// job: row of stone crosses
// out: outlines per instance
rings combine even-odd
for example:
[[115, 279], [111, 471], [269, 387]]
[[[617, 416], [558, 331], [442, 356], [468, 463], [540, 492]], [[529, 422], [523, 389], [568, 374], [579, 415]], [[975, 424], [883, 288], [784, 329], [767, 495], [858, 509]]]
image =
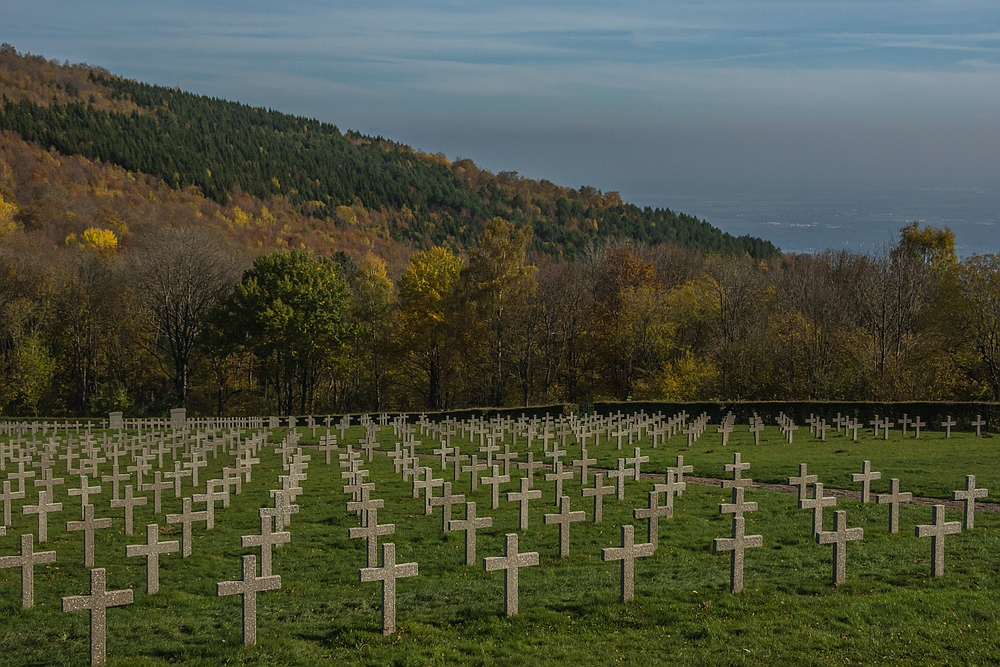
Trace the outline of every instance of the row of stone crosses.
[[[258, 450], [269, 438], [265, 430], [243, 440], [240, 428], [276, 426], [272, 418], [213, 422], [210, 428], [188, 431], [185, 423], [163, 431], [156, 422], [138, 423], [136, 437], [105, 433], [100, 441], [75, 424], [76, 441], [63, 429], [68, 441], [62, 449], [57, 425], [2, 425], [9, 439], [0, 445], [0, 471], [16, 466], [3, 483], [3, 536], [10, 522], [11, 502], [24, 499], [28, 479], [39, 489], [37, 503], [22, 505], [23, 514], [37, 514], [39, 544], [46, 542], [48, 515], [62, 511], [62, 503], [53, 502], [54, 488], [66, 483], [53, 475], [55, 459], [64, 460], [66, 474], [79, 476], [79, 485], [67, 489], [67, 496], [80, 498], [81, 520], [67, 522], [67, 530], [84, 532], [84, 565], [94, 567], [93, 531], [110, 528], [111, 517], [96, 519], [93, 499], [104, 491], [90, 479], [111, 484], [110, 508], [123, 510], [126, 534], [133, 534], [133, 509], [149, 501], [134, 491], [152, 492], [156, 514], [160, 513], [162, 492], [172, 490], [182, 501], [182, 513], [166, 515], [167, 524], [182, 524], [182, 542], [159, 540], [159, 524], [147, 525], [147, 543], [127, 546], [127, 556], [147, 558], [147, 594], [158, 592], [159, 555], [181, 551], [183, 558], [191, 555], [191, 526], [198, 521], [212, 529], [216, 502], [228, 507], [230, 493], [240, 494], [243, 481], [250, 482]], [[529, 447], [526, 461], [515, 464], [526, 471], [520, 491], [507, 493], [508, 500], [521, 503], [521, 529], [526, 528], [528, 501], [539, 498], [542, 492], [532, 488], [535, 471], [545, 467], [547, 481], [555, 481], [558, 513], [545, 515], [545, 523], [560, 525], [560, 554], [569, 554], [569, 523], [586, 519], [584, 513], [570, 511], [569, 497], [562, 495], [562, 482], [575, 476], [560, 460], [565, 453], [554, 440], [565, 446], [569, 437], [582, 444], [582, 456], [572, 463], [586, 486], [589, 468], [597, 462], [587, 456], [587, 439], [623, 442], [652, 436], [654, 446], [679, 433], [687, 434], [689, 444], [705, 432], [709, 419], [705, 413], [689, 422], [685, 412], [669, 417], [640, 414], [608, 417], [431, 421], [422, 415], [416, 426], [423, 434], [440, 438], [440, 466], [453, 463], [455, 480], [468, 471], [472, 493], [480, 483], [492, 486], [492, 506], [498, 507], [500, 484], [510, 481], [510, 464], [519, 454], [498, 446], [508, 432], [514, 444], [520, 436]], [[280, 587], [280, 577], [271, 574], [271, 548], [291, 539], [283, 529], [297, 508], [294, 503], [310, 459], [297, 448], [298, 430], [292, 430], [278, 448], [286, 474], [279, 477], [282, 487], [271, 491], [275, 507], [260, 509], [261, 534], [242, 537], [242, 547], [260, 547], [261, 561], [259, 577], [255, 556], [244, 556], [242, 581], [220, 583], [218, 593], [244, 595], [244, 641], [255, 642], [255, 594]], [[364, 415], [361, 420], [367, 435], [358, 443], [370, 462], [377, 447], [377, 426], [391, 423], [403, 440], [390, 455], [405, 480], [412, 479], [414, 495], [424, 490], [427, 513], [441, 505], [444, 529], [466, 531], [468, 564], [475, 562], [475, 529], [491, 524], [490, 517], [476, 517], [475, 503], [466, 503], [466, 519], [451, 520], [451, 507], [461, 502], [444, 480], [434, 478], [430, 467], [420, 465], [415, 453], [414, 425], [382, 415], [377, 422]], [[394, 577], [416, 574], [416, 564], [394, 565], [394, 545], [383, 543], [383, 567], [377, 567], [378, 536], [393, 532], [377, 523], [377, 502], [369, 497], [374, 485], [362, 482], [368, 471], [360, 468], [360, 455], [351, 448], [340, 456], [348, 483], [344, 490], [355, 495], [349, 509], [360, 512], [363, 524], [350, 535], [368, 539], [368, 567], [362, 571], [361, 580], [384, 580], [384, 631], [394, 627]], [[683, 474], [692, 470], [678, 456], [678, 465], [667, 470], [665, 483], [654, 486], [648, 508], [635, 510], [635, 518], [649, 520], [649, 542], [636, 545], [633, 525], [622, 526], [622, 547], [603, 550], [603, 559], [621, 561], [623, 600], [632, 599], [634, 558], [651, 555], [657, 547], [658, 518], [673, 516], [673, 499], [684, 492]], [[92, 662], [104, 662], [104, 609], [132, 602], [132, 590], [106, 592], [104, 568], [91, 570], [91, 595], [64, 598], [65, 611], [90, 610], [92, 618]], [[742, 494], [751, 482], [742, 479], [738, 454], [734, 466], [733, 503], [721, 505], [720, 511], [733, 514], [733, 537], [716, 539], [715, 549], [732, 552], [732, 590], [741, 590], [743, 551], [763, 543], [760, 536], [745, 536], [743, 513], [756, 509], [756, 503], [745, 503]], [[641, 464], [648, 461], [635, 446], [633, 457], [620, 458], [618, 468], [605, 473], [616, 484], [604, 486], [605, 471], [593, 471], [594, 487], [583, 489], [583, 496], [594, 498], [594, 520], [601, 521], [603, 496], [613, 494], [623, 500], [625, 480], [640, 478]], [[486, 570], [505, 569], [505, 607], [509, 615], [517, 611], [517, 568], [537, 563], [537, 554], [518, 554], [517, 534], [509, 534], [505, 556], [486, 559]], [[29, 608], [33, 600], [33, 566], [55, 560], [55, 552], [34, 552], [34, 534], [21, 534], [21, 555], [0, 557], [0, 566], [22, 569], [22, 606]], [[189, 479], [193, 490], [200, 487], [198, 473], [219, 450], [235, 455], [234, 465], [223, 469], [222, 478], [205, 481], [205, 492], [183, 497], [183, 480]], [[835, 581], [843, 566], [847, 540], [859, 539], [859, 529], [846, 529], [846, 522], [838, 512], [832, 536], [816, 532], [821, 544], [838, 539], [834, 557]], [[459, 432], [472, 441], [478, 436], [484, 460], [462, 454], [448, 443]], [[800, 504], [818, 511], [820, 529], [822, 508], [830, 504], [818, 483], [812, 500], [800, 489]], [[941, 508], [942, 535], [935, 537], [933, 572], [943, 569], [943, 535], [957, 530], [944, 522]], [[971, 528], [975, 498], [986, 495], [970, 480], [966, 523]], [[338, 440], [328, 431], [319, 441], [328, 465]], [[550, 464], [533, 461], [532, 440], [540, 440]], [[348, 415], [338, 423], [342, 439], [352, 420]], [[890, 505], [890, 529], [902, 496]], [[173, 460], [173, 470], [163, 467], [166, 454]], [[732, 415], [726, 415], [723, 430], [734, 424]], [[205, 503], [204, 510], [193, 511], [192, 503]], [[308, 417], [306, 427], [316, 429], [316, 421]], [[894, 485], [891, 495], [899, 496], [897, 479]], [[442, 488], [443, 496], [434, 496], [434, 488]], [[130, 461], [122, 472], [120, 458]], [[762, 421], [751, 422], [751, 432]]]

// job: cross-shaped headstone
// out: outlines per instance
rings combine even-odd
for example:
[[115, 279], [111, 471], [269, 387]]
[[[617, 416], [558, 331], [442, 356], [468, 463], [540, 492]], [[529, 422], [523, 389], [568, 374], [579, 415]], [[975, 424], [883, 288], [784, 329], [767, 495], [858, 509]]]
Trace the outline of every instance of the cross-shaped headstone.
[[744, 502], [745, 487], [733, 487], [732, 503], [720, 503], [719, 510], [721, 514], [732, 514], [737, 517], [742, 517], [745, 512], [755, 512], [758, 508], [758, 502]]
[[144, 496], [134, 497], [132, 487], [130, 484], [125, 487], [125, 499], [112, 499], [110, 502], [110, 508], [124, 508], [124, 513], [125, 535], [133, 535], [134, 519], [134, 508], [137, 506], [142, 506], [147, 504], [148, 499]]
[[396, 628], [396, 579], [417, 576], [418, 572], [418, 566], [416, 562], [401, 564], [395, 563], [395, 544], [386, 542], [383, 546], [383, 567], [372, 566], [360, 570], [360, 579], [361, 583], [376, 581], [382, 581], [383, 613], [383, 635], [387, 636], [393, 634]]
[[548, 525], [555, 524], [559, 524], [559, 529], [560, 557], [568, 557], [570, 549], [570, 522], [585, 521], [586, 517], [585, 512], [581, 511], [571, 511], [570, 506], [570, 498], [562, 495], [560, 505], [560, 513], [544, 514], [544, 524]]
[[545, 474], [545, 481], [555, 481], [555, 504], [558, 505], [563, 494], [563, 481], [574, 479], [574, 473], [570, 470], [565, 470], [562, 461], [556, 459], [554, 465], [554, 472]]
[[633, 473], [632, 478], [638, 482], [641, 478], [641, 464], [649, 461], [649, 456], [642, 456], [641, 451], [639, 447], [634, 447], [634, 457], [626, 458], [626, 464], [633, 464]]
[[748, 478], [742, 478], [742, 472], [750, 468], [750, 464], [741, 461], [741, 453], [737, 452], [734, 455], [734, 462], [731, 464], [725, 464], [724, 468], [726, 472], [733, 472], [733, 480], [722, 480], [721, 484], [723, 488], [747, 487], [752, 485], [752, 481]]
[[377, 508], [372, 508], [366, 510], [367, 518], [366, 524], [360, 527], [353, 527], [349, 528], [349, 538], [354, 539], [365, 539], [367, 543], [367, 559], [368, 567], [375, 567], [377, 564], [377, 551], [378, 539], [380, 535], [385, 535], [394, 534], [395, 530], [395, 524], [378, 524], [377, 515]]
[[594, 504], [593, 523], [601, 523], [603, 514], [603, 496], [615, 493], [615, 486], [604, 486], [604, 472], [594, 472], [594, 486], [590, 488], [583, 488], [582, 493], [583, 497], [594, 497]]
[[56, 551], [40, 552], [33, 552], [33, 533], [26, 533], [21, 535], [21, 552], [19, 556], [8, 556], [0, 557], [0, 569], [17, 567], [21, 568], [22, 592], [22, 608], [29, 609], [33, 607], [34, 593], [34, 580], [33, 569], [35, 565], [53, 563], [56, 559]]
[[635, 468], [626, 468], [626, 458], [618, 458], [618, 468], [610, 471], [607, 476], [616, 480], [617, 500], [624, 500], [625, 488], [625, 479], [630, 477], [634, 478]]
[[160, 554], [175, 553], [179, 551], [179, 544], [176, 540], [160, 542], [158, 538], [159, 525], [155, 524], [147, 524], [147, 543], [138, 545], [126, 545], [126, 557], [137, 557], [144, 556], [148, 559], [146, 564], [147, 572], [147, 594], [153, 595], [158, 593], [159, 585], [159, 560]]
[[982, 426], [986, 425], [986, 421], [982, 419], [981, 415], [977, 414], [976, 419], [970, 423], [975, 427], [976, 431], [976, 436], [981, 438], [981, 430]]
[[871, 471], [871, 463], [868, 459], [863, 462], [863, 471], [860, 473], [852, 473], [852, 481], [862, 483], [861, 502], [866, 503], [870, 502], [870, 485], [872, 481], [881, 479], [881, 472], [875, 472]]
[[976, 488], [976, 475], [966, 475], [966, 486], [965, 490], [953, 491], [952, 496], [952, 500], [960, 500], [964, 501], [964, 514], [963, 527], [966, 531], [974, 528], [975, 510], [976, 499], [988, 497], [988, 490], [984, 488]]
[[84, 518], [79, 521], [71, 521], [66, 523], [66, 532], [76, 532], [80, 531], [84, 532], [84, 559], [85, 567], [91, 568], [94, 564], [94, 531], [100, 529], [106, 529], [111, 527], [112, 523], [112, 518], [95, 519], [94, 514], [95, 510], [93, 504], [84, 505]]
[[167, 524], [182, 523], [182, 538], [181, 542], [182, 550], [182, 558], [186, 558], [190, 556], [192, 552], [192, 524], [196, 521], [208, 521], [208, 514], [206, 510], [192, 511], [192, 500], [189, 496], [182, 499], [182, 512], [179, 514], [167, 514], [166, 519]]
[[120, 493], [120, 488], [121, 482], [129, 482], [132, 476], [128, 473], [121, 473], [118, 464], [114, 463], [112, 466], [112, 475], [101, 475], [101, 482], [111, 482], [112, 486], [112, 500], [119, 500], [121, 496]]
[[478, 490], [479, 480], [479, 472], [487, 470], [487, 465], [484, 463], [479, 463], [477, 455], [473, 454], [469, 465], [462, 466], [462, 472], [471, 472], [470, 487], [470, 493], [474, 493]]
[[807, 498], [807, 491], [808, 485], [818, 481], [818, 475], [807, 475], [807, 463], [799, 463], [799, 476], [788, 477], [788, 484], [794, 486], [798, 486], [798, 500], [802, 500]]
[[823, 497], [823, 484], [817, 482], [814, 486], [814, 497], [799, 500], [799, 509], [813, 509], [813, 534], [816, 535], [823, 530], [823, 511], [824, 507], [831, 507], [836, 505], [836, 496]]
[[[0, 493], [0, 501], [2, 501], [3, 526], [7, 526], [11, 524], [11, 500], [21, 500], [25, 498], [25, 493], [22, 491], [18, 492], [10, 490], [10, 480], [4, 480], [2, 484], [2, 493]], [[48, 497], [52, 496], [50, 491]]]
[[65, 482], [64, 478], [54, 478], [53, 476], [52, 469], [48, 467], [43, 467], [41, 479], [37, 479], [33, 481], [35, 488], [43, 488], [47, 491], [52, 498], [54, 486], [63, 485]]
[[847, 529], [846, 510], [837, 510], [835, 514], [833, 531], [821, 531], [815, 538], [818, 544], [834, 544], [832, 576], [834, 585], [839, 585], [845, 582], [846, 575], [846, 564], [847, 542], [863, 540], [863, 529], [859, 527]]
[[257, 621], [256, 616], [256, 597], [259, 592], [278, 590], [281, 586], [281, 580], [279, 575], [256, 577], [256, 555], [244, 555], [242, 561], [242, 580], [217, 582], [217, 596], [243, 595], [242, 613], [244, 646], [256, 644]]
[[461, 520], [451, 520], [449, 523], [449, 531], [465, 531], [465, 539], [466, 565], [471, 566], [475, 564], [476, 558], [476, 533], [477, 529], [492, 527], [493, 523], [492, 517], [476, 517], [476, 503], [471, 501], [466, 501], [466, 518]]
[[634, 526], [630, 524], [621, 525], [622, 547], [602, 548], [601, 554], [602, 560], [606, 562], [615, 561], [621, 561], [621, 602], [628, 602], [634, 598], [634, 562], [636, 558], [651, 556], [655, 551], [656, 547], [653, 543], [634, 544]]
[[[637, 508], [633, 510], [633, 515], [635, 519], [648, 519], [648, 542], [653, 545], [654, 549], [658, 547], [658, 535], [659, 531], [658, 526], [659, 518], [671, 518], [673, 515], [673, 508], [672, 504], [663, 506], [659, 505], [659, 498], [660, 492], [655, 490], [649, 492], [648, 508]], [[672, 502], [672, 496], [669, 497]]]
[[510, 482], [510, 475], [500, 475], [499, 470], [499, 465], [494, 464], [492, 467], [492, 476], [485, 476], [480, 480], [482, 484], [487, 484], [492, 487], [491, 492], [492, 509], [497, 509], [499, 506], [499, 488], [501, 483], [506, 483]]
[[241, 544], [242, 548], [255, 547], [261, 547], [261, 576], [268, 576], [272, 574], [272, 547], [290, 542], [290, 533], [286, 531], [272, 532], [274, 516], [260, 516], [260, 534], [247, 535], [241, 536]]
[[443, 486], [443, 495], [439, 497], [431, 497], [427, 502], [432, 507], [442, 506], [442, 528], [443, 532], [449, 532], [449, 524], [451, 520], [451, 510], [454, 505], [460, 504], [465, 502], [465, 494], [460, 494], [456, 495], [452, 493], [452, 482], [445, 482]]
[[174, 472], [166, 472], [162, 477], [173, 480], [174, 487], [175, 499], [181, 497], [182, 493], [182, 481], [184, 477], [192, 477], [192, 470], [181, 470], [181, 461], [174, 461]]
[[916, 526], [915, 533], [917, 537], [931, 537], [931, 565], [932, 575], [936, 577], [942, 576], [944, 572], [944, 539], [947, 534], [959, 534], [962, 529], [961, 522], [945, 522], [945, 505], [934, 505], [933, 524]]
[[38, 540], [39, 544], [47, 542], [47, 518], [49, 513], [58, 512], [62, 511], [62, 503], [52, 503], [47, 491], [41, 490], [38, 495], [37, 505], [28, 505], [22, 506], [22, 510], [23, 514], [38, 514]]
[[534, 452], [529, 450], [527, 453], [527, 461], [525, 462], [516, 464], [517, 468], [522, 469], [526, 471], [526, 475], [529, 480], [529, 488], [533, 487], [533, 479], [534, 471], [536, 470], [545, 468], [547, 466], [542, 462], [538, 462], [534, 461]]
[[88, 475], [80, 475], [80, 488], [71, 488], [67, 490], [67, 495], [72, 496], [80, 496], [81, 500], [81, 517], [83, 518], [86, 506], [90, 504], [90, 495], [96, 495], [102, 492], [102, 487], [89, 485], [88, 479]]
[[520, 492], [507, 492], [507, 500], [510, 502], [519, 502], [520, 506], [519, 511], [519, 530], [523, 531], [528, 529], [528, 504], [530, 500], [542, 498], [542, 493], [540, 489], [530, 489], [530, 478], [526, 476], [520, 479]]
[[91, 572], [90, 595], [62, 597], [62, 606], [63, 612], [71, 612], [85, 610], [89, 610], [90, 614], [91, 638], [91, 665], [103, 665], [106, 658], [106, 608], [116, 606], [121, 606], [133, 603], [133, 593], [132, 589], [113, 591], [106, 591], [106, 573], [104, 568], [93, 568]]
[[581, 458], [572, 462], [574, 466], [578, 467], [581, 472], [581, 486], [586, 486], [588, 483], [588, 474], [589, 466], [596, 465], [598, 459], [590, 458], [589, 459], [586, 447], [585, 446], [581, 448]]
[[[148, 491], [152, 490], [154, 493], [154, 513], [158, 515], [161, 511], [162, 503], [161, 505], [162, 491], [173, 487], [173, 483], [169, 481], [163, 481], [161, 478], [163, 474], [159, 471], [154, 471], [154, 481], [150, 484], [143, 484], [141, 491]], [[226, 497], [228, 500], [228, 493]]]
[[505, 546], [504, 557], [488, 557], [484, 559], [484, 569], [488, 572], [504, 569], [505, 604], [505, 614], [509, 617], [518, 614], [519, 598], [518, 592], [519, 586], [519, 569], [523, 567], [537, 566], [539, 562], [539, 556], [537, 552], [518, 553], [518, 533], [507, 533], [505, 537]]
[[885, 504], [889, 505], [889, 533], [897, 533], [899, 525], [899, 505], [902, 503], [908, 503], [912, 501], [912, 492], [907, 492], [901, 493], [899, 490], [899, 480], [893, 477], [890, 481], [890, 493], [876, 494], [876, 500], [877, 504]]
[[950, 438], [952, 426], [953, 428], [956, 424], [956, 423], [949, 414], [945, 421], [940, 423], [946, 430], [946, 438]]
[[713, 549], [717, 552], [731, 551], [731, 591], [736, 594], [743, 590], [744, 557], [744, 551], [748, 548], [762, 547], [763, 540], [761, 535], [745, 535], [745, 518], [741, 516], [733, 516], [732, 538], [714, 538], [713, 543]]

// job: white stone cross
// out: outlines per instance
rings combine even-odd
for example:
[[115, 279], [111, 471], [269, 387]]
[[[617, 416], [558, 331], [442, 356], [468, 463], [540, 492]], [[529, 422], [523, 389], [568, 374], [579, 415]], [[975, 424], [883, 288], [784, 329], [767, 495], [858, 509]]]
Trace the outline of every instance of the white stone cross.
[[847, 529], [846, 511], [838, 509], [835, 513], [833, 531], [822, 531], [814, 537], [818, 544], [834, 544], [832, 575], [835, 586], [844, 583], [846, 575], [847, 542], [863, 540], [863, 529], [859, 527]]
[[615, 486], [606, 486], [603, 484], [604, 478], [604, 472], [594, 472], [594, 487], [588, 488], [583, 488], [582, 493], [583, 497], [594, 496], [594, 504], [593, 523], [601, 523], [603, 515], [603, 496], [615, 493]]
[[157, 594], [159, 589], [159, 560], [160, 554], [175, 553], [179, 551], [179, 543], [175, 540], [160, 542], [158, 538], [159, 527], [156, 523], [147, 525], [147, 543], [138, 545], [126, 545], [126, 557], [137, 557], [144, 556], [148, 559], [146, 564], [147, 572], [147, 594], [152, 595]]
[[[26, 497], [24, 491], [16, 492], [10, 490], [10, 480], [4, 480], [2, 484], [2, 493], [0, 493], [0, 500], [3, 506], [3, 526], [7, 526], [11, 524], [11, 500], [23, 500]], [[47, 495], [51, 497], [51, 491]]]
[[509, 617], [518, 614], [519, 600], [519, 569], [523, 567], [537, 566], [539, 562], [539, 556], [537, 552], [518, 553], [518, 533], [507, 533], [505, 537], [505, 544], [504, 557], [488, 557], [484, 559], [484, 568], [486, 572], [504, 570], [505, 606], [505, 614]]
[[798, 486], [798, 500], [800, 501], [807, 498], [807, 491], [808, 485], [818, 481], [818, 475], [807, 475], [807, 463], [799, 463], [799, 476], [788, 477], [788, 484], [794, 486]]
[[902, 503], [908, 503], [912, 501], [912, 492], [899, 492], [899, 480], [893, 477], [890, 481], [890, 492], [883, 494], [876, 494], [876, 500], [877, 504], [885, 504], [889, 505], [889, 533], [897, 533], [899, 526], [899, 505]]
[[535, 499], [540, 499], [542, 495], [541, 489], [530, 489], [530, 478], [526, 476], [520, 479], [520, 492], [507, 492], [507, 498], [508, 502], [519, 502], [520, 506], [519, 511], [519, 530], [523, 531], [527, 530], [529, 517], [528, 506], [529, 501]]
[[562, 495], [560, 505], [560, 513], [544, 514], [543, 518], [546, 525], [559, 524], [559, 529], [560, 557], [568, 557], [570, 550], [570, 522], [586, 521], [586, 516], [584, 511], [571, 511], [570, 506], [570, 498]]
[[217, 596], [243, 595], [242, 613], [244, 646], [256, 644], [256, 633], [257, 629], [256, 614], [256, 593], [281, 589], [281, 580], [279, 575], [273, 575], [260, 577], [256, 577], [256, 557], [252, 555], [244, 555], [242, 561], [242, 580], [217, 582]]
[[93, 568], [91, 572], [90, 595], [70, 596], [62, 598], [62, 606], [63, 612], [71, 612], [85, 610], [90, 611], [91, 641], [91, 665], [103, 665], [106, 658], [106, 608], [116, 606], [121, 606], [133, 603], [133, 593], [131, 589], [112, 591], [106, 591], [106, 573], [104, 568]]
[[120, 483], [124, 482], [128, 483], [131, 479], [131, 473], [121, 473], [118, 464], [114, 463], [112, 467], [112, 475], [101, 475], [101, 482], [111, 482], [112, 486], [112, 500], [119, 500], [121, 496], [120, 493]]
[[656, 545], [651, 543], [639, 544], [634, 544], [634, 526], [630, 524], [621, 525], [622, 547], [603, 548], [601, 554], [602, 560], [606, 562], [621, 561], [621, 602], [628, 602], [634, 598], [634, 563], [636, 558], [651, 556], [655, 551]]
[[367, 559], [368, 567], [375, 567], [377, 564], [377, 554], [378, 536], [384, 535], [394, 534], [395, 528], [395, 524], [378, 524], [377, 517], [377, 508], [372, 507], [366, 511], [367, 519], [364, 526], [358, 527], [353, 527], [349, 528], [349, 539], [366, 539], [367, 543]]
[[428, 499], [427, 503], [432, 507], [442, 506], [442, 528], [443, 532], [449, 532], [449, 524], [451, 520], [451, 510], [454, 505], [460, 504], [465, 502], [465, 498], [464, 494], [460, 494], [456, 495], [452, 493], [452, 482], [445, 482], [443, 485], [443, 496], [434, 496]]
[[915, 533], [917, 537], [931, 537], [931, 570], [934, 577], [942, 576], [944, 572], [944, 537], [949, 534], [959, 534], [962, 530], [961, 522], [945, 522], [945, 505], [934, 505], [933, 524], [916, 526]]
[[81, 518], [84, 518], [85, 507], [90, 504], [90, 495], [96, 495], [102, 493], [102, 487], [98, 486], [89, 486], [88, 475], [80, 475], [80, 488], [71, 488], [67, 490], [67, 495], [72, 496], [81, 496]]
[[988, 497], [988, 490], [984, 488], [976, 488], [976, 475], [966, 475], [966, 486], [965, 490], [953, 491], [952, 496], [952, 500], [960, 500], [964, 501], [964, 512], [963, 529], [970, 530], [974, 528], [975, 510], [975, 505], [976, 499]]
[[493, 523], [492, 517], [476, 517], [476, 503], [471, 501], [466, 501], [466, 518], [461, 520], [451, 520], [449, 523], [449, 531], [465, 531], [465, 539], [466, 565], [471, 566], [475, 564], [476, 558], [476, 535], [478, 529], [492, 527]]
[[382, 581], [383, 613], [383, 635], [387, 636], [393, 634], [396, 628], [396, 579], [417, 576], [418, 572], [418, 566], [416, 562], [401, 564], [395, 563], [395, 544], [386, 542], [383, 546], [383, 566], [364, 568], [360, 570], [360, 579], [361, 583], [376, 581]]
[[744, 558], [744, 549], [761, 547], [763, 543], [762, 535], [745, 535], [745, 518], [741, 516], [733, 516], [732, 538], [715, 538], [713, 542], [713, 549], [717, 552], [731, 551], [731, 592], [739, 593], [743, 590]]
[[941, 422], [942, 427], [946, 428], [946, 438], [950, 438], [951, 434], [951, 430], [956, 424], [956, 423], [949, 414], [945, 422]]
[[633, 510], [633, 515], [635, 519], [648, 519], [648, 542], [654, 546], [654, 549], [658, 546], [659, 518], [671, 518], [673, 515], [672, 496], [668, 495], [668, 498], [672, 503], [663, 506], [659, 505], [659, 496], [660, 492], [655, 490], [649, 492], [648, 508], [637, 508]]
[[499, 470], [499, 465], [494, 464], [492, 467], [492, 476], [485, 476], [480, 480], [482, 484], [491, 485], [491, 495], [492, 509], [497, 509], [499, 506], [499, 492], [500, 484], [510, 482], [510, 475], [500, 475]]
[[470, 465], [462, 466], [462, 472], [471, 472], [470, 489], [470, 493], [474, 493], [478, 490], [479, 480], [479, 472], [487, 470], [487, 465], [484, 463], [479, 463], [477, 455], [473, 454], [471, 457]]
[[38, 540], [39, 544], [47, 542], [47, 530], [48, 514], [62, 511], [62, 503], [52, 503], [47, 491], [41, 490], [38, 495], [37, 505], [28, 505], [22, 506], [22, 510], [23, 514], [38, 514]]
[[112, 499], [110, 502], [110, 508], [124, 508], [124, 522], [126, 535], [132, 535], [134, 526], [134, 508], [137, 506], [142, 506], [147, 504], [148, 500], [145, 496], [134, 497], [133, 492], [132, 485], [125, 485], [125, 495], [124, 499]]
[[742, 517], [745, 512], [754, 512], [758, 510], [758, 502], [744, 502], [745, 487], [733, 487], [732, 503], [720, 503], [719, 508], [720, 514], [732, 514], [737, 517]]
[[836, 505], [836, 496], [823, 497], [823, 484], [817, 482], [814, 486], [814, 497], [799, 500], [799, 509], [813, 509], [813, 534], [817, 535], [823, 530], [823, 511], [824, 507], [831, 507]]
[[182, 512], [179, 514], [167, 514], [166, 519], [167, 524], [182, 523], [182, 558], [186, 558], [190, 556], [192, 552], [192, 524], [196, 521], [208, 521], [208, 514], [206, 510], [197, 511], [197, 512], [192, 511], [192, 500], [189, 496], [182, 499]]
[[106, 529], [111, 527], [112, 523], [112, 518], [95, 519], [94, 515], [95, 509], [93, 504], [88, 504], [84, 506], [84, 518], [79, 521], [71, 521], [66, 523], [66, 532], [76, 532], [80, 531], [84, 532], [84, 559], [85, 567], [90, 568], [94, 567], [94, 531], [100, 529]]
[[875, 472], [871, 471], [871, 463], [868, 459], [863, 462], [863, 471], [860, 473], [852, 473], [852, 481], [862, 483], [861, 500], [862, 503], [868, 503], [870, 500], [870, 485], [872, 481], [881, 479], [881, 472]]
[[588, 472], [589, 466], [597, 464], [597, 459], [588, 457], [588, 453], [586, 448], [584, 445], [581, 449], [581, 458], [572, 462], [572, 464], [580, 469], [581, 473], [581, 486], [586, 486], [588, 483]]
[[565, 470], [562, 461], [556, 459], [554, 465], [554, 472], [545, 474], [545, 481], [555, 481], [555, 504], [558, 505], [563, 494], [563, 481], [574, 479], [574, 473], [570, 470]]
[[634, 447], [634, 456], [626, 459], [626, 464], [633, 464], [633, 473], [632, 478], [638, 482], [641, 478], [641, 464], [649, 461], [649, 456], [642, 456], [641, 451], [639, 447]]
[[33, 533], [26, 533], [21, 535], [21, 552], [19, 556], [8, 556], [0, 557], [0, 569], [17, 567], [21, 568], [22, 590], [22, 608], [29, 609], [33, 607], [34, 593], [34, 582], [33, 569], [35, 565], [56, 562], [56, 551], [40, 552], [33, 552]]
[[241, 536], [241, 544], [242, 548], [253, 547], [261, 547], [261, 576], [268, 576], [272, 574], [272, 548], [290, 542], [290, 533], [286, 531], [272, 532], [274, 516], [260, 516], [260, 534]]
[[626, 458], [618, 458], [618, 468], [609, 472], [607, 477], [616, 479], [616, 496], [619, 501], [624, 500], [625, 490], [625, 479], [629, 477], [634, 477], [635, 472], [634, 468], [626, 468]]
[[970, 423], [975, 427], [976, 431], [976, 436], [981, 438], [981, 430], [982, 426], [986, 425], [986, 421], [982, 419], [981, 415], [977, 414], [976, 419]]
[[731, 464], [725, 464], [724, 468], [726, 472], [733, 472], [733, 480], [722, 480], [721, 484], [722, 488], [747, 487], [752, 485], [752, 480], [748, 478], [742, 478], [742, 472], [750, 468], [750, 464], [741, 461], [741, 453], [735, 451], [734, 456], [734, 462]]
[[174, 485], [169, 481], [161, 481], [162, 473], [159, 471], [154, 471], [154, 481], [150, 484], [144, 484], [141, 489], [143, 491], [148, 491], [152, 490], [154, 493], [154, 514], [161, 514], [162, 503], [161, 505], [162, 490], [169, 489]]

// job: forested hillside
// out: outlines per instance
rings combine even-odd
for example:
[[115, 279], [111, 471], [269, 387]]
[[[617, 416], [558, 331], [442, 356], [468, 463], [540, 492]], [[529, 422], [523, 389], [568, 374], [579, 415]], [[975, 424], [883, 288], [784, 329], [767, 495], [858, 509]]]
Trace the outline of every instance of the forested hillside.
[[750, 237], [733, 237], [694, 217], [664, 209], [640, 208], [622, 201], [618, 195], [587, 187], [572, 189], [522, 178], [509, 171], [496, 175], [478, 169], [470, 160], [450, 161], [442, 156], [421, 154], [390, 140], [341, 131], [332, 124], [120, 78], [93, 67], [52, 64], [37, 56], [22, 56], [7, 44], [0, 51], [0, 128], [66, 155], [78, 155], [162, 178], [174, 188], [198, 187], [207, 198], [226, 206], [235, 193], [246, 192], [264, 201], [287, 200], [299, 213], [338, 226], [376, 227], [395, 240], [423, 248], [442, 244], [457, 248], [468, 246], [490, 218], [499, 216], [533, 230], [533, 248], [554, 254], [576, 254], [596, 239], [628, 239], [644, 243], [674, 242], [704, 252], [745, 253], [762, 260], [779, 252], [770, 242]]

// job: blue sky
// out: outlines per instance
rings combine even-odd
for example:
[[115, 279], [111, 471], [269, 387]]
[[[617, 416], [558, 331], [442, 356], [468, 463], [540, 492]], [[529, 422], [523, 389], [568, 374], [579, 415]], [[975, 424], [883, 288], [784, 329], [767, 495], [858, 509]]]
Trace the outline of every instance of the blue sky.
[[380, 134], [428, 151], [471, 158], [492, 171], [509, 170], [571, 186], [594, 185], [642, 204], [670, 205], [670, 196], [806, 191], [875, 184], [930, 187], [1000, 186], [1000, 5], [994, 0], [823, 1], [749, 0], [598, 2], [550, 0], [543, 2], [237, 2], [0, 0], [0, 41], [52, 58], [100, 65], [124, 76], [328, 120], [345, 129]]

